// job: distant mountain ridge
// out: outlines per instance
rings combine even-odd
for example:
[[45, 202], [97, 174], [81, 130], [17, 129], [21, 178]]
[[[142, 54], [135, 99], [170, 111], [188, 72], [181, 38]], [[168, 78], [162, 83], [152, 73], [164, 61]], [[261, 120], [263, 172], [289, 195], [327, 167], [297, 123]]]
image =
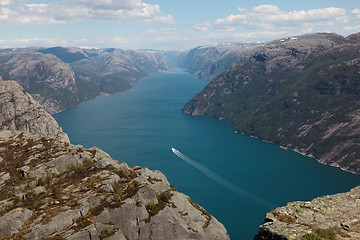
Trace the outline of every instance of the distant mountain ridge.
[[205, 89], [188, 102], [182, 111], [187, 114], [211, 116], [231, 121], [238, 132], [253, 135], [265, 140], [275, 142], [282, 146], [314, 157], [324, 164], [329, 164], [356, 173], [360, 173], [360, 70], [360, 33], [345, 37], [335, 34], [312, 34], [282, 39], [267, 43], [263, 46], [251, 49], [247, 52], [242, 62], [214, 79]]
[[230, 239], [224, 226], [199, 205], [195, 203], [187, 196], [175, 190], [161, 172], [135, 166], [130, 169], [126, 163], [120, 163], [98, 148], [94, 147], [87, 149], [80, 145], [72, 145], [53, 117], [42, 109], [22, 87], [14, 81], [4, 81], [0, 80], [0, 229], [0, 239], [67, 239], [71, 240], [126, 239], [130, 240], [147, 239], [172, 239], [176, 240], [191, 239]]
[[209, 46], [202, 46], [186, 51], [166, 51], [149, 49], [139, 50], [125, 50], [113, 48], [101, 49], [92, 49], [72, 47], [52, 47], [48, 48], [40, 47], [0, 49], [0, 75], [5, 80], [15, 80], [40, 103], [43, 108], [50, 113], [57, 113], [103, 94], [111, 94], [132, 88], [132, 83], [143, 79], [153, 73], [160, 71], [165, 71], [172, 67], [182, 67], [200, 78], [210, 80], [224, 71], [238, 64], [245, 58], [247, 51], [264, 43], [223, 43]]
[[160, 51], [146, 51], [111, 49], [97, 49], [67, 48], [61, 47], [43, 48], [29, 47], [31, 48], [9, 49], [0, 50], [0, 74], [4, 80], [15, 80], [28, 92], [50, 113], [55, 113], [74, 106], [103, 94], [109, 94], [130, 89], [132, 82], [138, 81], [144, 78], [150, 74], [159, 71], [166, 71], [168, 68], [164, 53]]
[[218, 75], [219, 75], [226, 70], [237, 65], [245, 59], [249, 50], [255, 48], [264, 44], [265, 43], [220, 43], [207, 46], [200, 46], [190, 50], [182, 57], [181, 61], [181, 65], [191, 73], [195, 75], [199, 78], [207, 80], [211, 80]]

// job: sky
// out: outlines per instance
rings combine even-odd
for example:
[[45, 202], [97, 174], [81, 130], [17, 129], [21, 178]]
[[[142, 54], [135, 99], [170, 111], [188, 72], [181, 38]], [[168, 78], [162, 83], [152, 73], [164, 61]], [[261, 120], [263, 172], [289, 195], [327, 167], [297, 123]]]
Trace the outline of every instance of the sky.
[[146, 49], [183, 50], [198, 46], [224, 42], [242, 42], [267, 41], [286, 37], [318, 32], [332, 32], [347, 36], [353, 33], [360, 32], [360, 0], [303, 0], [299, 1], [283, 0], [274, 1], [214, 0], [0, 0], [0, 48], [38, 46], [48, 47], [52, 46], [101, 48]]

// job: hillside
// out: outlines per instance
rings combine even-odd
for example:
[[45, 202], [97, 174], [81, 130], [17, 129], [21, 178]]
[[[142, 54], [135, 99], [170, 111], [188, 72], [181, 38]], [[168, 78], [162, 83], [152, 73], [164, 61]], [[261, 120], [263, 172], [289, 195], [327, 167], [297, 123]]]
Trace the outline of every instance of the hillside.
[[41, 108], [41, 106], [27, 93], [23, 89], [19, 84], [14, 81], [2, 81], [0, 77], [0, 130], [16, 130], [23, 131], [45, 137], [50, 137], [65, 142], [69, 142], [67, 134], [63, 132], [56, 121], [51, 115]]
[[223, 225], [201, 207], [191, 201], [189, 197], [173, 189], [163, 174], [158, 171], [153, 171], [137, 167], [130, 168], [124, 163], [120, 163], [111, 159], [109, 155], [97, 148], [86, 149], [78, 145], [73, 145], [52, 139], [15, 131], [0, 131], [0, 239], [42, 239], [46, 238], [59, 239], [127, 239], [131, 240], [144, 239], [229, 239]]
[[200, 46], [196, 48], [189, 50], [187, 54], [183, 55], [180, 61], [181, 65], [191, 73], [202, 79], [211, 80], [215, 77], [231, 67], [235, 66], [245, 59], [249, 50], [259, 46], [263, 43], [222, 43], [208, 46]]
[[155, 51], [139, 51], [115, 49], [90, 49], [72, 48], [54, 47], [52, 48], [36, 48], [6, 49], [0, 50], [0, 74], [4, 80], [15, 80], [28, 92], [50, 113], [55, 113], [74, 106], [103, 94], [109, 94], [130, 89], [132, 83], [141, 80], [150, 74], [159, 71], [164, 71], [168, 69], [164, 53]]
[[73, 240], [92, 239], [119, 239], [126, 240], [151, 239], [155, 240], [164, 239], [229, 239], [225, 227], [199, 205], [195, 203], [187, 196], [175, 190], [161, 172], [138, 167], [129, 168], [125, 163], [120, 163], [101, 150], [95, 147], [86, 150], [83, 146], [70, 144], [66, 134], [62, 132], [54, 119], [46, 112], [15, 81], [0, 81], [1, 114], [0, 119], [0, 239], [69, 239]]
[[274, 142], [282, 146], [314, 157], [323, 163], [338, 167], [356, 173], [360, 173], [360, 154], [359, 150], [360, 138], [360, 120], [359, 116], [360, 108], [360, 33], [345, 38], [335, 34], [313, 34], [277, 40], [251, 50], [247, 53], [248, 57], [241, 63], [217, 77], [201, 92], [188, 102], [182, 111], [187, 114], [211, 116], [231, 121], [237, 132], [253, 135], [267, 141]]

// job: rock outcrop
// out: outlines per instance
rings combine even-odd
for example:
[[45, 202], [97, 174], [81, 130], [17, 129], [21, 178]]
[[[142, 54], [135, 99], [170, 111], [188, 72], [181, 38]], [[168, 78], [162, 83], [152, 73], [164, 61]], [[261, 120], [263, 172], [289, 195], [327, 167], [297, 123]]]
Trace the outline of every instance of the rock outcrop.
[[287, 206], [278, 208], [267, 214], [265, 219], [265, 223], [259, 227], [259, 233], [255, 236], [254, 240], [288, 240], [292, 239], [297, 240], [307, 240], [311, 239], [316, 240], [326, 239], [349, 240], [356, 240], [360, 239], [360, 185], [346, 193], [341, 193], [333, 195], [320, 197], [308, 202], [296, 202], [288, 203]]
[[68, 136], [62, 130], [58, 125], [55, 119], [50, 114], [43, 110], [39, 104], [27, 93], [24, 90], [19, 84], [14, 81], [4, 81], [0, 80], [0, 130], [16, 130], [29, 132], [41, 136], [54, 138], [65, 142], [69, 142]]
[[93, 239], [126, 239], [130, 240], [147, 239], [159, 240], [164, 239], [229, 239], [224, 226], [197, 204], [192, 202], [189, 197], [174, 190], [161, 172], [138, 167], [129, 168], [125, 163], [118, 163], [107, 154], [96, 147], [87, 149], [79, 145], [73, 145], [50, 138], [33, 135], [27, 132], [11, 131], [0, 131], [0, 238], [9, 239]]
[[360, 60], [359, 56], [360, 48], [359, 33], [346, 37], [335, 34], [323, 34], [319, 33], [286, 38], [270, 42], [260, 47], [251, 49], [247, 52], [246, 57], [240, 64], [226, 71], [215, 79], [183, 107], [183, 112], [189, 114], [211, 116], [231, 121], [236, 131], [242, 133], [252, 135], [264, 140], [276, 143], [285, 148], [290, 149], [315, 158], [321, 163], [331, 165], [355, 173], [360, 173], [360, 120], [359, 116], [360, 108]]

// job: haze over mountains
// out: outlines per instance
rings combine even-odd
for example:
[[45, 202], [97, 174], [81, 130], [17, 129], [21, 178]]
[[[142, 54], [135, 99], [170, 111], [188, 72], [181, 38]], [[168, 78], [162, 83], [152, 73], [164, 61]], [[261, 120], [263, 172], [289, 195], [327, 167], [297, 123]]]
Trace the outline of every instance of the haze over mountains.
[[355, 173], [360, 173], [359, 136], [358, 104], [359, 100], [359, 33], [346, 37], [335, 34], [323, 34], [319, 33], [281, 39], [266, 43], [226, 43], [196, 48], [181, 52], [172, 51], [65, 48], [61, 47], [43, 48], [4, 49], [0, 51], [0, 72], [4, 80], [13, 79], [20, 83], [49, 113], [55, 113], [74, 106], [103, 94], [109, 94], [130, 89], [132, 83], [138, 81], [155, 72], [165, 71], [174, 66], [183, 67], [200, 78], [211, 80], [218, 75], [208, 86], [185, 106], [183, 110], [187, 114], [211, 116], [231, 121], [238, 132], [254, 135], [265, 140], [275, 142], [287, 148], [295, 150], [314, 157], [324, 163], [339, 167]]
[[[146, 50], [93, 49], [54, 47], [50, 48], [40, 48], [4, 49], [0, 51], [0, 74], [4, 80], [16, 80], [32, 97], [25, 92], [13, 81], [0, 81], [2, 117], [0, 123], [3, 131], [0, 136], [1, 150], [0, 162], [5, 170], [0, 175], [1, 199], [0, 234], [16, 236], [20, 234], [29, 239], [47, 236], [45, 228], [59, 231], [62, 236], [80, 239], [86, 235], [116, 234], [132, 239], [153, 234], [173, 237], [174, 231], [161, 231], [161, 222], [171, 217], [176, 220], [175, 227], [179, 233], [176, 237], [180, 238], [184, 235], [200, 239], [215, 235], [222, 239], [228, 239], [225, 228], [200, 207], [172, 189], [163, 174], [142, 169], [131, 169], [125, 164], [118, 164], [98, 148], [87, 150], [80, 146], [69, 145], [68, 139], [51, 116], [41, 109], [37, 101], [50, 113], [55, 113], [74, 106], [103, 94], [109, 94], [130, 89], [133, 83], [159, 71], [166, 71], [171, 67], [183, 67], [200, 78], [212, 80], [207, 87], [188, 102], [182, 111], [188, 114], [209, 116], [231, 121], [238, 132], [252, 135], [316, 158], [321, 162], [360, 174], [360, 32], [346, 37], [335, 34], [318, 33], [286, 38], [264, 43], [227, 43], [195, 48], [185, 52]], [[292, 223], [282, 221], [282, 215], [299, 218], [291, 209], [282, 208], [270, 214], [270, 223], [262, 226], [258, 239], [287, 236], [278, 232], [278, 227], [294, 232]], [[87, 192], [97, 183], [87, 171], [95, 176], [105, 173], [111, 179], [124, 179], [121, 186], [114, 181], [101, 180], [102, 191]], [[58, 216], [60, 208], [69, 221], [60, 230], [61, 220], [52, 224], [38, 208]], [[52, 169], [52, 180], [58, 189], [50, 189], [43, 176], [37, 165]], [[297, 238], [312, 232], [312, 228], [299, 222]], [[309, 207], [318, 211], [338, 203], [325, 198], [327, 204], [314, 204]], [[93, 197], [101, 197], [104, 201], [92, 202], [92, 206], [82, 203], [88, 193]], [[84, 190], [73, 190], [71, 178], [81, 180]], [[7, 219], [20, 216], [15, 222], [21, 227], [10, 228]], [[347, 199], [350, 207], [357, 206], [354, 198], [349, 199], [346, 193], [341, 198]], [[20, 154], [26, 164], [10, 161]], [[39, 154], [39, 162], [33, 162], [32, 154]], [[53, 205], [42, 206], [50, 200], [55, 200]], [[118, 219], [116, 211], [120, 211], [124, 219]], [[72, 195], [73, 199], [62, 196], [65, 192]], [[356, 238], [359, 233], [355, 230], [350, 233]], [[129, 214], [132, 220], [123, 225]], [[325, 219], [338, 217], [325, 214]], [[63, 172], [71, 179], [62, 179]], [[39, 197], [40, 202], [34, 202], [35, 197]], [[10, 176], [17, 181], [10, 183]], [[358, 187], [351, 192], [358, 194]], [[69, 204], [75, 209], [66, 209]], [[178, 212], [173, 205], [180, 206]], [[360, 221], [356, 215], [353, 221]], [[54, 139], [46, 139], [47, 134]], [[29, 132], [25, 134], [14, 130]], [[79, 213], [77, 206], [83, 208]], [[274, 228], [268, 226], [274, 223]], [[75, 221], [78, 225], [71, 225]]]
[[143, 50], [99, 49], [91, 49], [56, 47], [50, 48], [37, 48], [33, 47], [16, 49], [4, 49], [0, 51], [0, 74], [4, 80], [15, 80], [41, 104], [44, 109], [51, 113], [55, 113], [74, 106], [103, 94], [109, 94], [130, 89], [133, 83], [143, 79], [152, 73], [167, 70], [171, 67], [183, 67], [201, 78], [210, 79], [236, 64], [247, 49], [260, 45], [255, 43], [228, 43], [205, 47], [198, 47], [187, 52], [171, 51]]

